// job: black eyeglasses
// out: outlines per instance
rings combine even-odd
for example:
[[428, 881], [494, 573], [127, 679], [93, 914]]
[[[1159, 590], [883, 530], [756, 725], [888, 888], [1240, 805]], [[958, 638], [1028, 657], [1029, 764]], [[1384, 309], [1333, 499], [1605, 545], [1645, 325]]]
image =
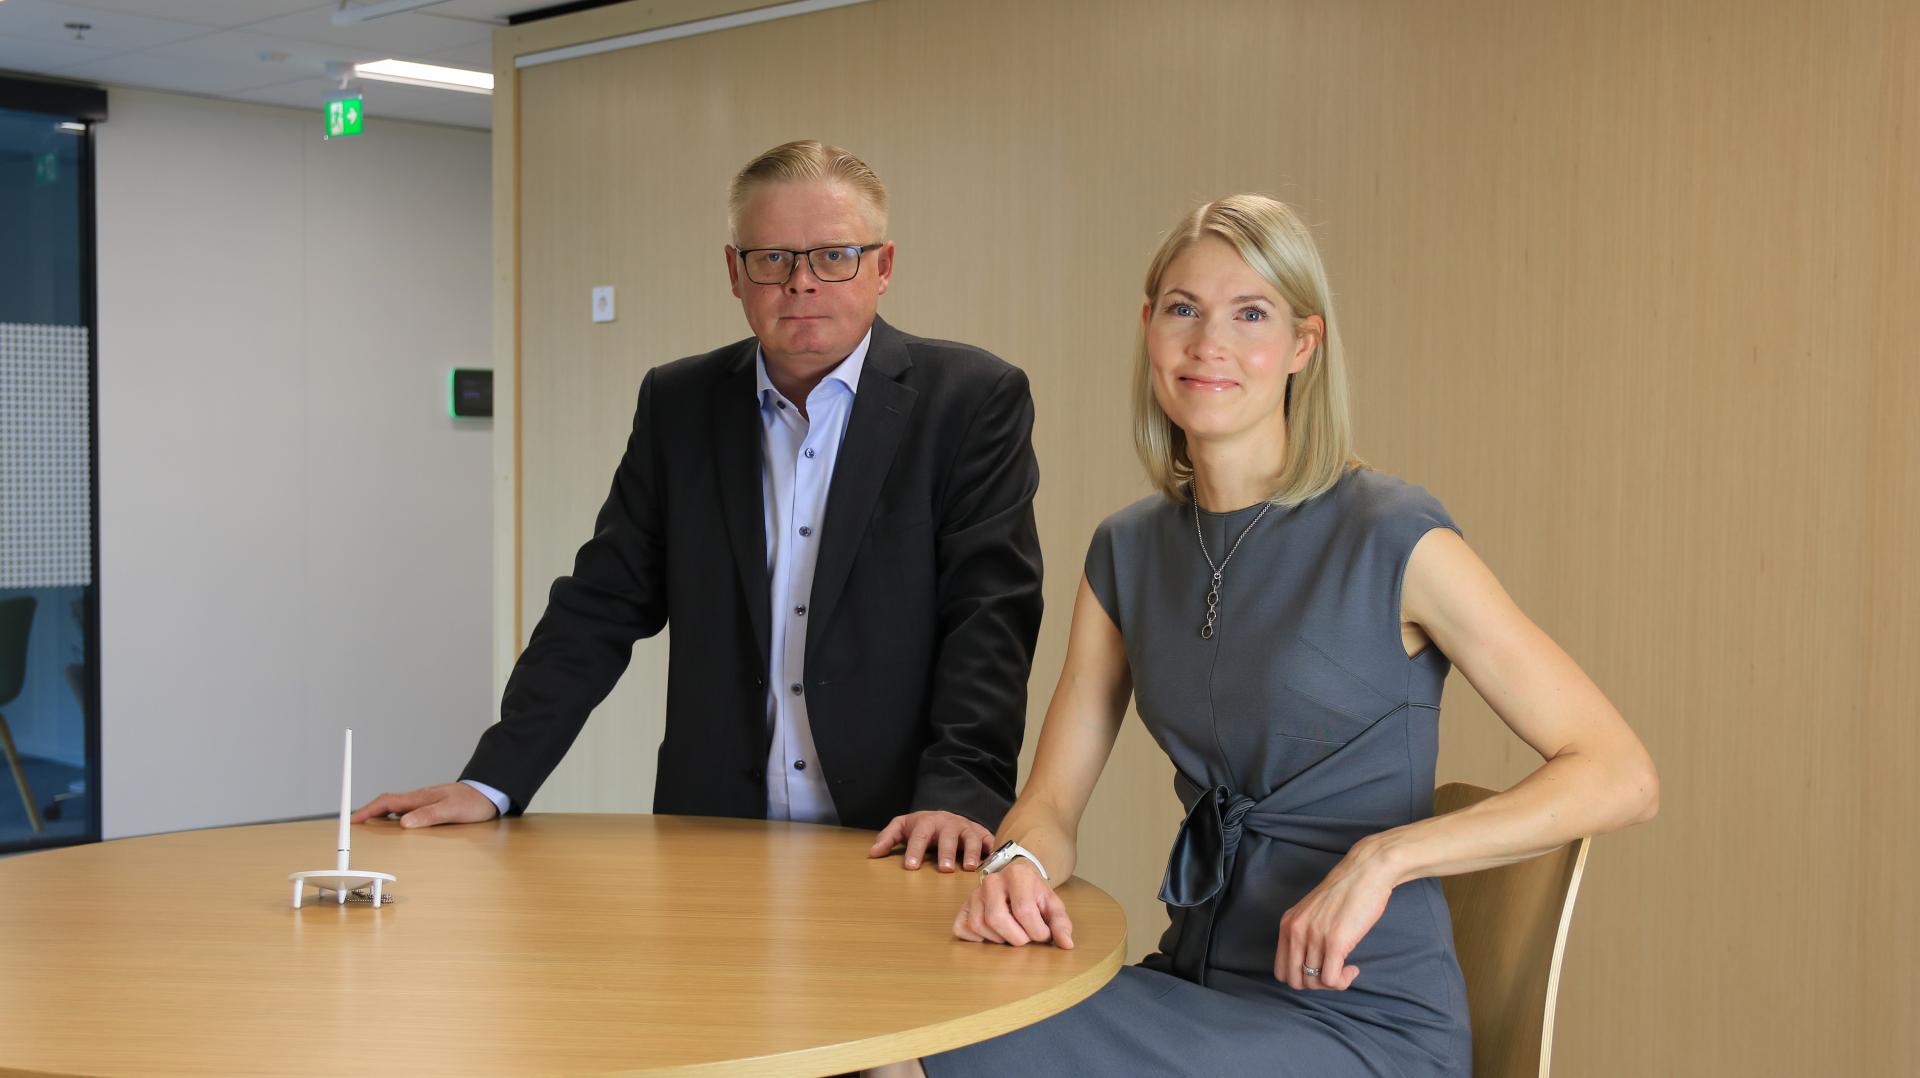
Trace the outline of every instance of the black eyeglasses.
[[783, 285], [789, 280], [801, 256], [805, 256], [813, 276], [824, 283], [838, 283], [853, 279], [857, 274], [864, 251], [883, 248], [884, 242], [862, 245], [833, 245], [804, 250], [794, 250], [774, 248], [747, 249], [738, 251], [750, 281], [764, 285]]

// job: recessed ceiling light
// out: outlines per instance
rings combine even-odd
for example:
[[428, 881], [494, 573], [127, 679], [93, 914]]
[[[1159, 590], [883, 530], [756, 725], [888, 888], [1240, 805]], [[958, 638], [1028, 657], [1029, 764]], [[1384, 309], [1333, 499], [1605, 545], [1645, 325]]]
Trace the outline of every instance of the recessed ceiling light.
[[393, 59], [356, 64], [354, 70], [358, 77], [390, 82], [482, 94], [492, 94], [494, 77], [488, 72], [425, 64]]

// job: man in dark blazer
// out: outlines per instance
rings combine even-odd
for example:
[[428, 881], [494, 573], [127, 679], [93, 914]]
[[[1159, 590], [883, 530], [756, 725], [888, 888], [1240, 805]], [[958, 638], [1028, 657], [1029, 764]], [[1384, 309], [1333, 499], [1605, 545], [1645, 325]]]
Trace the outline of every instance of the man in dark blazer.
[[977, 867], [1012, 799], [1030, 666], [1041, 613], [1041, 558], [1031, 505], [1039, 475], [1031, 445], [1032, 405], [1025, 374], [978, 348], [906, 335], [876, 316], [893, 269], [884, 190], [865, 164], [842, 150], [808, 141], [770, 149], [734, 178], [727, 271], [755, 337], [653, 369], [642, 382], [632, 433], [591, 537], [551, 597], [504, 691], [501, 722], [485, 731], [459, 782], [374, 799], [354, 819], [399, 812], [408, 827], [520, 814], [627, 666], [633, 642], [672, 624], [665, 731], [656, 773], [655, 812], [806, 820], [877, 829], [876, 857], [904, 842], [909, 869], [933, 849], [943, 871]]

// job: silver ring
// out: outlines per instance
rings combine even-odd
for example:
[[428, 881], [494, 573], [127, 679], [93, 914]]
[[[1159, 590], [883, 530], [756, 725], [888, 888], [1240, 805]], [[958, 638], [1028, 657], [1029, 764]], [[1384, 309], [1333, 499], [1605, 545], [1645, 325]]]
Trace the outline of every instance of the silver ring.
[[1319, 976], [1321, 971], [1318, 967], [1306, 966], [1302, 966], [1302, 972], [1308, 976]]

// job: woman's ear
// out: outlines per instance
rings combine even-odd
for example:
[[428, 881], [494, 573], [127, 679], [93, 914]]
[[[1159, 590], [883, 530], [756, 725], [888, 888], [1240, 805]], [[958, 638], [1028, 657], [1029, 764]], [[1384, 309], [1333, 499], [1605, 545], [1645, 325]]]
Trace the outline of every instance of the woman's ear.
[[1323, 344], [1325, 336], [1325, 323], [1322, 315], [1314, 314], [1296, 322], [1296, 350], [1289, 368], [1289, 374], [1300, 373]]

